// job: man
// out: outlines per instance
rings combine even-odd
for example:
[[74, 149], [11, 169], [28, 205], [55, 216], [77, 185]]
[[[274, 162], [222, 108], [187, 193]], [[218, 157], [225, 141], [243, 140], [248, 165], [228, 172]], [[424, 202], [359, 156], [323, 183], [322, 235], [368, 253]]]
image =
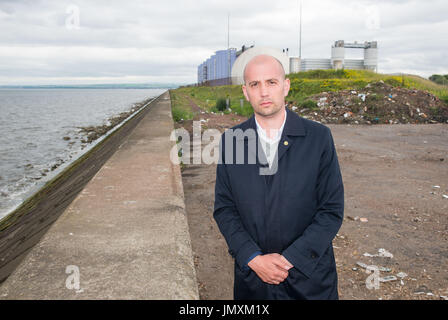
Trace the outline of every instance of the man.
[[[344, 197], [343, 184], [334, 144], [330, 129], [322, 124], [302, 118], [285, 108], [285, 98], [288, 94], [290, 83], [280, 62], [272, 56], [260, 55], [249, 60], [244, 71], [243, 93], [254, 109], [254, 116], [237, 126], [225, 132], [221, 137], [220, 156], [216, 177], [214, 217], [229, 247], [229, 253], [235, 258], [234, 299], [338, 299], [336, 268], [332, 242], [343, 221]], [[244, 151], [243, 157], [237, 153], [239, 149]], [[255, 148], [257, 156], [251, 161]]]

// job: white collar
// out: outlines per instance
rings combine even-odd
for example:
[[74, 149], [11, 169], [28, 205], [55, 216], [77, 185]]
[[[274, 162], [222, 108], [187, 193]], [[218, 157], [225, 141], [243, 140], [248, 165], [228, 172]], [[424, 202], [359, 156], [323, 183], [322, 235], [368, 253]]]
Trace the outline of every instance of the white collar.
[[285, 114], [284, 120], [282, 125], [279, 130], [278, 128], [277, 136], [274, 138], [269, 138], [267, 135], [265, 130], [261, 127], [256, 119], [256, 117], [254, 116], [257, 128], [257, 130], [261, 138], [266, 141], [272, 144], [277, 142], [280, 140], [284, 126], [286, 122], [287, 113], [285, 108], [284, 110]]

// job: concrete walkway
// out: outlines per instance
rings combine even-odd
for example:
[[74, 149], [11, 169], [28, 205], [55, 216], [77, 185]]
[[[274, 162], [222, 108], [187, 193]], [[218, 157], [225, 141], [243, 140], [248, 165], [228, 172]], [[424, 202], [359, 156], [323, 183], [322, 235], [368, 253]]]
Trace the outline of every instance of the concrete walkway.
[[98, 172], [11, 275], [0, 287], [0, 299], [198, 299], [198, 291], [186, 216], [180, 167], [171, 163], [169, 155], [174, 143], [169, 139], [173, 126], [169, 96], [167, 92], [149, 106], [150, 110], [113, 155]]

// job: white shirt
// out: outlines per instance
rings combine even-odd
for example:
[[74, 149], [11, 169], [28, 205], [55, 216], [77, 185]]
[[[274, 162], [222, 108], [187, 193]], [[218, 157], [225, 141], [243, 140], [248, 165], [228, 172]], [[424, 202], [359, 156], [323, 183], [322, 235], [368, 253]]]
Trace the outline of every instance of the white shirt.
[[[257, 130], [260, 140], [260, 142], [269, 164], [269, 168], [271, 168], [274, 159], [278, 148], [278, 144], [281, 138], [283, 129], [286, 121], [287, 113], [285, 108], [285, 115], [284, 120], [282, 125], [278, 131], [273, 129], [269, 131], [274, 134], [273, 138], [268, 137], [265, 130], [261, 127], [255, 117], [256, 127], [257, 125]], [[278, 132], [275, 136], [276, 131]]]

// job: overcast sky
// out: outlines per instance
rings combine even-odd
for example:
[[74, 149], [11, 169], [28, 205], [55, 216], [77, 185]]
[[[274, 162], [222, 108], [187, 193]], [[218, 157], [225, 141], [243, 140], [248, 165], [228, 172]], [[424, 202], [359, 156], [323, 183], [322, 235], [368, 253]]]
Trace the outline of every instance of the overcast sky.
[[[230, 13], [230, 47], [241, 48], [242, 44], [279, 48], [289, 48], [290, 55], [298, 55], [298, 0], [260, 0], [252, 1], [230, 0], [223, 1], [205, 0], [186, 1], [174, 0], [157, 1], [149, 0], [133, 0], [121, 1], [99, 0], [50, 1], [38, 0], [0, 0], [0, 85], [17, 84], [67, 84], [160, 82], [193, 83], [197, 80], [197, 66], [216, 51], [227, 48], [227, 14]], [[302, 58], [330, 58], [331, 46], [336, 40], [355, 41], [378, 41], [379, 53], [379, 73], [406, 72], [427, 77], [434, 73], [448, 74], [448, 0], [421, 1], [395, 0], [386, 1], [354, 0], [303, 0]], [[362, 58], [362, 50], [346, 50], [347, 58]]]

